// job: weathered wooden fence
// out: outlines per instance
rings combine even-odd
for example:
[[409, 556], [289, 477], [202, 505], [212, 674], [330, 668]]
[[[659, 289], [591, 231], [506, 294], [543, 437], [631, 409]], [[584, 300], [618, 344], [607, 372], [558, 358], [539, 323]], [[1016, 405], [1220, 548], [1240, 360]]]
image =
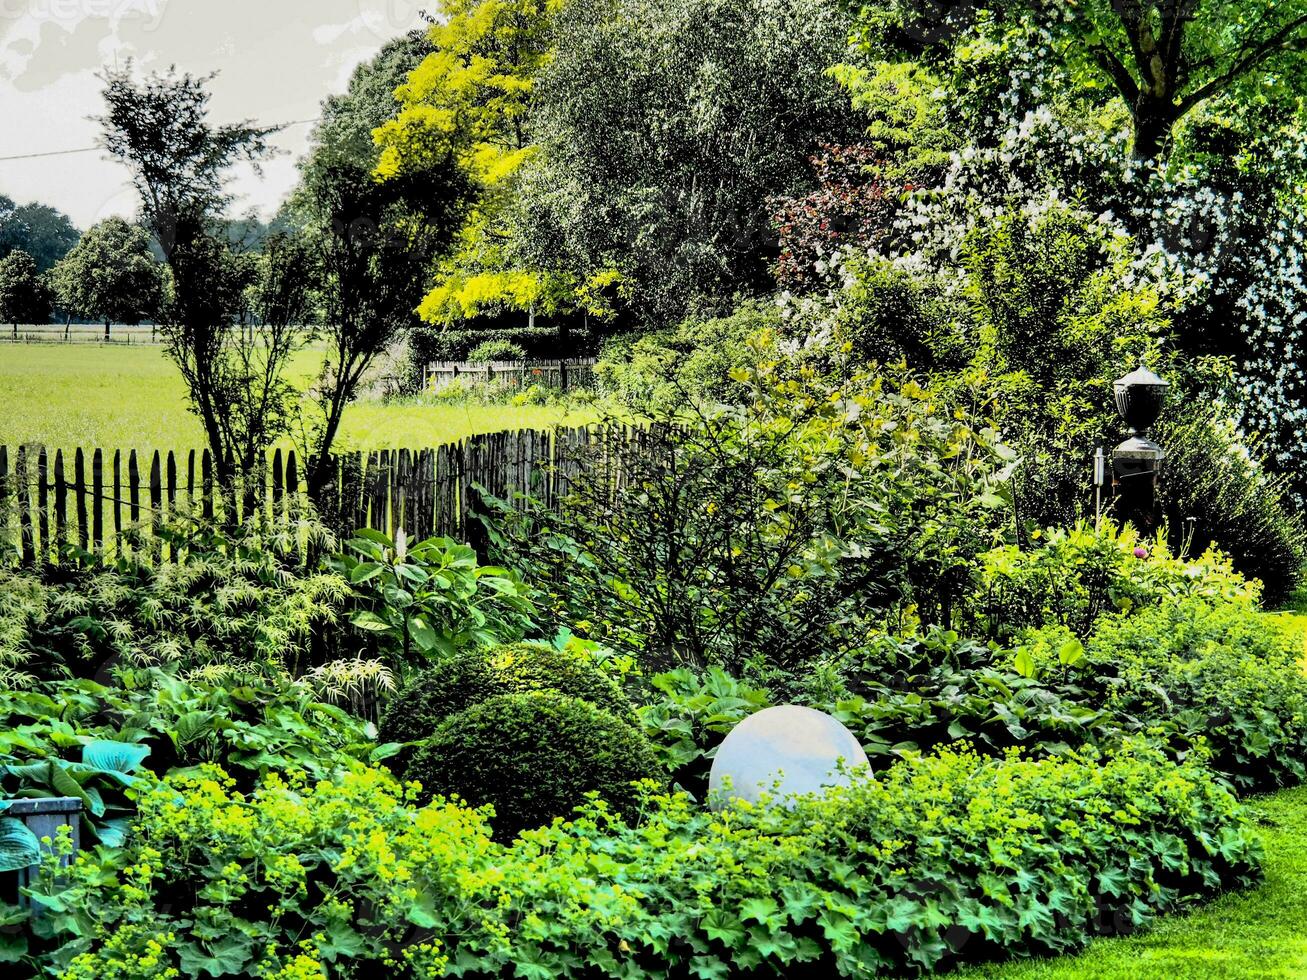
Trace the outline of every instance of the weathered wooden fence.
[[[293, 451], [271, 450], [246, 483], [229, 493], [219, 492], [209, 451], [137, 453], [133, 450], [49, 450], [41, 445], [0, 446], [0, 546], [26, 564], [54, 559], [70, 544], [88, 551], [129, 551], [133, 537], [159, 559], [175, 557], [158, 532], [171, 516], [187, 513], [240, 524], [259, 517], [292, 523], [305, 499], [302, 464]], [[476, 485], [505, 500], [525, 493], [551, 508], [564, 492], [593, 443], [618, 445], [631, 442], [632, 428], [610, 427], [509, 431], [473, 436], [458, 442], [428, 448], [351, 452], [334, 455], [335, 476], [319, 503], [341, 531], [367, 526], [393, 534], [401, 526], [411, 538], [438, 534], [467, 539]]]
[[570, 360], [512, 361], [496, 361], [485, 363], [457, 362], [433, 362], [427, 366], [425, 385], [426, 390], [438, 390], [461, 378], [477, 381], [500, 381], [523, 387], [539, 384], [563, 390], [594, 386], [596, 358], [583, 358]]

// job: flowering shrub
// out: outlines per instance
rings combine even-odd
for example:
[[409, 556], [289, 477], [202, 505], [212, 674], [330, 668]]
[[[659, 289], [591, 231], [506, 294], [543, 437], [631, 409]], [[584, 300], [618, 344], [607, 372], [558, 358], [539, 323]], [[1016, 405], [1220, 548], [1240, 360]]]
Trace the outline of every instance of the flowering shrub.
[[682, 795], [650, 797], [640, 823], [625, 824], [598, 803], [504, 847], [491, 841], [482, 814], [439, 799], [415, 810], [412, 794], [383, 772], [359, 768], [318, 784], [271, 776], [244, 797], [217, 768], [175, 776], [141, 797], [139, 825], [126, 848], [79, 860], [64, 891], [48, 880], [34, 898], [44, 909], [18, 956], [73, 977], [222, 974], [295, 977], [375, 970], [391, 977], [587, 975], [638, 978], [684, 973], [721, 977], [755, 969], [772, 976], [813, 969], [831, 975], [930, 970], [969, 960], [1074, 950], [1096, 933], [1130, 931], [1186, 901], [1255, 879], [1261, 854], [1246, 813], [1194, 757], [1177, 766], [1143, 742], [1130, 741], [1108, 756], [1088, 751], [1063, 760], [983, 759], [964, 747], [900, 763], [879, 777], [788, 808], [741, 807], [710, 814]]
[[[1294, 120], [1255, 108], [1214, 103], [1189, 126], [1183, 148], [1167, 165], [1141, 163], [1130, 156], [1127, 119], [1106, 111], [1070, 110], [1057, 94], [1067, 80], [1048, 70], [1049, 38], [972, 44], [949, 98], [957, 100], [956, 125], [967, 137], [902, 203], [881, 235], [869, 235], [871, 257], [913, 274], [963, 286], [966, 279], [959, 244], [1004, 215], [1038, 216], [1053, 208], [1072, 208], [1087, 228], [1097, 228], [1127, 258], [1123, 288], [1155, 290], [1171, 319], [1178, 350], [1189, 355], [1228, 357], [1234, 368], [1235, 415], [1247, 430], [1263, 437], [1275, 468], [1298, 479], [1307, 455], [1301, 434], [1307, 426], [1307, 354], [1307, 275], [1298, 259], [1307, 246], [1307, 214], [1298, 191], [1307, 175], [1307, 132]], [[868, 250], [844, 254], [846, 284]]]

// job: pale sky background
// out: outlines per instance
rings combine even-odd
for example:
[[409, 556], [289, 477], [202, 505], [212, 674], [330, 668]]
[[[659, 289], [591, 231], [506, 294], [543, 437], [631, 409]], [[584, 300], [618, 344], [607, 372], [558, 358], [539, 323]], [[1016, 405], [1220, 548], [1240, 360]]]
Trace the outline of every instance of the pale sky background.
[[[374, 54], [387, 40], [422, 24], [419, 12], [432, 1], [394, 0], [0, 0], [0, 157], [94, 146], [99, 127], [86, 117], [102, 113], [101, 84], [94, 74], [103, 67], [133, 57], [139, 72], [171, 65], [196, 74], [221, 71], [212, 85], [211, 118], [220, 124], [248, 118], [267, 124], [315, 118], [325, 95], [343, 90], [354, 67]], [[0, 161], [0, 191], [22, 205], [36, 200], [66, 212], [81, 230], [109, 215], [134, 216], [137, 206], [124, 169], [97, 151], [33, 159]], [[282, 153], [264, 165], [262, 179], [248, 169], [235, 171], [236, 215], [254, 209], [267, 218], [293, 186], [295, 159], [303, 152], [311, 125], [296, 125], [274, 138]]]

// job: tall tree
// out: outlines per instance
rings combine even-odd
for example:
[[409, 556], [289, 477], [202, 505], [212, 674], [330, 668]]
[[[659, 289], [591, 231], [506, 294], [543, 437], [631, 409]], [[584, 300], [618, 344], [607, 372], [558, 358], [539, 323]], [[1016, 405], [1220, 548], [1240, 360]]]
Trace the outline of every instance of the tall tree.
[[422, 295], [433, 257], [450, 243], [462, 219], [470, 187], [453, 151], [431, 153], [381, 182], [375, 176], [380, 154], [371, 134], [396, 109], [381, 93], [419, 59], [427, 44], [418, 36], [391, 41], [374, 60], [357, 69], [345, 94], [327, 99], [290, 208], [315, 244], [321, 272], [318, 285], [322, 324], [319, 334], [326, 351], [318, 379], [310, 391], [302, 440], [307, 454], [306, 476], [310, 490], [323, 504], [333, 469], [330, 455], [346, 406], [354, 400], [376, 360], [418, 321], [414, 310]]
[[21, 250], [14, 250], [0, 262], [0, 321], [11, 323], [16, 338], [18, 323], [42, 323], [48, 320], [51, 310], [51, 300], [50, 291], [43, 279], [32, 256]]
[[230, 167], [239, 161], [258, 162], [268, 154], [267, 136], [274, 130], [243, 123], [215, 127], [208, 119], [210, 76], [197, 77], [171, 69], [135, 82], [130, 63], [103, 75], [107, 112], [102, 118], [104, 147], [129, 168], [141, 205], [143, 221], [156, 238], [169, 274], [169, 291], [158, 318], [169, 352], [186, 381], [192, 409], [202, 423], [220, 482], [230, 484], [238, 473], [251, 471], [264, 448], [287, 430], [291, 414], [285, 410], [283, 377], [298, 336], [293, 327], [281, 324], [278, 330], [245, 330], [234, 322], [254, 273], [252, 264], [232, 254], [222, 219], [230, 200], [222, 184]]
[[117, 217], [107, 219], [89, 229], [74, 247], [52, 270], [51, 280], [58, 303], [69, 314], [104, 320], [106, 340], [110, 337], [110, 323], [137, 324], [143, 319], [157, 316], [163, 297], [161, 271], [151, 252], [149, 234], [143, 229]]
[[723, 308], [737, 294], [769, 290], [776, 251], [769, 203], [774, 196], [803, 191], [813, 183], [808, 158], [821, 144], [851, 142], [863, 126], [828, 70], [845, 52], [850, 22], [837, 0], [573, 0], [558, 17], [556, 53], [538, 82], [533, 128], [540, 147], [523, 208], [533, 254], [544, 264], [558, 254], [584, 278], [612, 268], [619, 271], [638, 300], [631, 312], [650, 322], [674, 320], [697, 308]]
[[1163, 153], [1177, 124], [1195, 109], [1227, 92], [1250, 98], [1296, 98], [1307, 93], [1307, 0], [1082, 0], [1076, 3], [1048, 3], [1035, 0], [882, 0], [863, 6], [861, 36], [868, 47], [883, 51], [887, 44], [914, 55], [973, 48], [977, 33], [1002, 43], [1015, 27], [1034, 29], [1035, 48], [1047, 40], [1054, 55], [1081, 80], [1089, 80], [1121, 97], [1132, 117], [1135, 156], [1149, 160]]
[[514, 204], [523, 168], [536, 152], [530, 130], [536, 81], [552, 54], [554, 24], [563, 0], [445, 0], [425, 42], [426, 55], [396, 90], [402, 107], [376, 133], [383, 150], [377, 172], [387, 180], [452, 155], [475, 190], [473, 206], [468, 209], [453, 250], [437, 263], [433, 284], [420, 309], [423, 319], [440, 325], [475, 317], [483, 312], [516, 311], [526, 314], [576, 304], [575, 284], [551, 272], [548, 265], [532, 261], [516, 247]]
[[67, 216], [52, 207], [37, 203], [19, 206], [10, 199], [0, 194], [0, 259], [16, 249], [22, 249], [32, 256], [40, 272], [46, 272], [75, 245], [79, 237], [78, 231]]

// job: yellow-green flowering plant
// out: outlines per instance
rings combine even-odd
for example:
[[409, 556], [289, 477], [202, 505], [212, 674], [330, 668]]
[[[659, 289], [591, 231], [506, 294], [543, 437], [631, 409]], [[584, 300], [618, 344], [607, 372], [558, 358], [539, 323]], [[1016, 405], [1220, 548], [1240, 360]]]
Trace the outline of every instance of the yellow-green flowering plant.
[[82, 855], [62, 889], [52, 878], [31, 892], [44, 911], [5, 957], [75, 977], [214, 976], [554, 977], [580, 974], [610, 977], [789, 975], [804, 969], [845, 977], [933, 970], [966, 960], [1072, 951], [1094, 933], [1131, 930], [1195, 897], [1254, 880], [1261, 855], [1245, 809], [1206, 769], [1201, 751], [1179, 764], [1138, 738], [1104, 754], [1090, 748], [1062, 759], [985, 758], [964, 745], [905, 760], [848, 788], [778, 807], [738, 805], [713, 814], [683, 794], [665, 795], [648, 786], [640, 819], [627, 822], [597, 800], [506, 845], [492, 841], [484, 813], [443, 798], [416, 808], [418, 788], [358, 764], [320, 781], [271, 774], [245, 794], [216, 766], [171, 776], [141, 796], [137, 827], [124, 849]]

